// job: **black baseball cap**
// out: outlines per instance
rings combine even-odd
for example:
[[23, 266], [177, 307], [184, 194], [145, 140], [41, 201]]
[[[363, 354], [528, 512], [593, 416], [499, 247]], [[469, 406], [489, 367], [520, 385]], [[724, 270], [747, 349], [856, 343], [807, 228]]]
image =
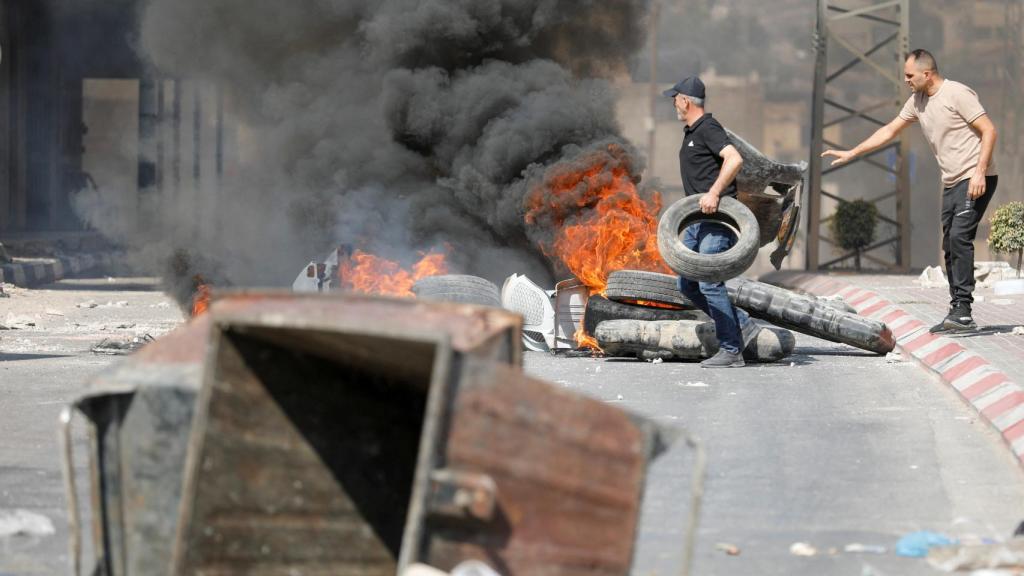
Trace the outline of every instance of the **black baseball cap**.
[[677, 83], [671, 88], [663, 92], [663, 96], [674, 97], [678, 94], [703, 99], [705, 98], [705, 86], [698, 76], [690, 76]]

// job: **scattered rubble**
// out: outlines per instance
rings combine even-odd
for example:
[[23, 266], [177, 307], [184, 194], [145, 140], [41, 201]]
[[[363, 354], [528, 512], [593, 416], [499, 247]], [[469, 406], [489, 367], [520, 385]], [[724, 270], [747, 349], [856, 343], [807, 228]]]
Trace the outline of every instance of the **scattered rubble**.
[[741, 551], [739, 547], [733, 544], [732, 543], [721, 543], [717, 543], [715, 547], [716, 550], [721, 551], [728, 555], [733, 556], [737, 556], [741, 554]]
[[35, 319], [24, 315], [20, 315], [8, 314], [4, 321], [0, 326], [0, 330], [16, 330], [28, 328], [36, 326]]
[[797, 542], [790, 545], [789, 551], [791, 555], [806, 557], [815, 556], [818, 552], [816, 548], [808, 543], [804, 542]]
[[[130, 354], [138, 350], [148, 343], [155, 340], [152, 336], [148, 334], [143, 335], [130, 338], [125, 340], [105, 339], [89, 350], [95, 354], [114, 355], [123, 355]], [[103, 326], [101, 330], [107, 327]]]
[[924, 288], [937, 288], [944, 287], [949, 288], [948, 280], [940, 266], [931, 266], [925, 268], [915, 282], [920, 284]]
[[858, 543], [852, 543], [846, 545], [843, 549], [844, 552], [851, 553], [860, 553], [883, 554], [887, 553], [888, 549], [884, 546], [880, 545], [873, 545]]
[[49, 536], [55, 533], [54, 525], [48, 517], [28, 510], [19, 509], [9, 512], [0, 512], [0, 538], [15, 536]]
[[968, 570], [1015, 569], [1024, 569], [1024, 538], [1015, 538], [1005, 543], [972, 545], [949, 546], [931, 549], [927, 555], [927, 561], [932, 567], [947, 572]]

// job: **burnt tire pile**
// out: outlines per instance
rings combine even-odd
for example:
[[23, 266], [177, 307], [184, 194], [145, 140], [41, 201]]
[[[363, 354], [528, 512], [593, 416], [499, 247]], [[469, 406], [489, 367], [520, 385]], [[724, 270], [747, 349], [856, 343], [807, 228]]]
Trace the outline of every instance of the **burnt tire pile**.
[[[608, 279], [607, 298], [596, 296], [589, 300], [584, 319], [584, 328], [596, 341], [608, 356], [635, 357], [646, 360], [700, 360], [714, 355], [719, 350], [714, 324], [707, 315], [680, 293], [678, 276], [651, 272], [625, 270], [612, 273]], [[895, 340], [891, 332], [883, 323], [857, 315], [845, 302], [805, 296], [772, 285], [736, 277], [726, 283], [731, 302], [754, 318], [767, 323], [747, 341], [743, 353], [746, 362], [774, 362], [789, 356], [795, 348], [795, 338], [791, 330], [842, 343], [880, 354], [893, 350]]]
[[[755, 260], [762, 241], [759, 220], [745, 203], [730, 197], [721, 198], [716, 213], [704, 214], [700, 206], [702, 195], [690, 195], [675, 203], [664, 212], [658, 224], [658, 248], [663, 261], [676, 275], [630, 270], [617, 271], [609, 275], [605, 298], [591, 297], [585, 312], [584, 328], [607, 354], [614, 356], [633, 356], [649, 360], [695, 360], [709, 357], [718, 351], [718, 341], [712, 320], [680, 292], [680, 276], [696, 282], [725, 282], [731, 302], [754, 318], [775, 326], [757, 326], [744, 330], [744, 360], [755, 362], [773, 362], [788, 356], [796, 346], [792, 330], [885, 355], [895, 347], [895, 339], [884, 323], [859, 316], [854, 309], [841, 300], [827, 300], [805, 296], [768, 284], [740, 278]], [[693, 224], [712, 222], [727, 228], [736, 236], [732, 247], [722, 253], [702, 254], [684, 245], [684, 232]], [[773, 164], [756, 151], [748, 151], [765, 177], [761, 187], [776, 179], [771, 175], [785, 167]], [[800, 169], [786, 177], [799, 181]], [[765, 221], [768, 228], [779, 222]]]

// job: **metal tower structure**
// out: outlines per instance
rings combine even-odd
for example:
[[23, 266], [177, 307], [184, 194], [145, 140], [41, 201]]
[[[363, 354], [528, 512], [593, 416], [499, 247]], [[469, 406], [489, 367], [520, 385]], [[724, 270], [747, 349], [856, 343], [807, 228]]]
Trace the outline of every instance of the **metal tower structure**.
[[[1024, 26], [1024, 3], [1019, 0], [1005, 0], [1005, 22], [1003, 27], [1005, 59], [1000, 68], [1001, 76], [1001, 116], [999, 131], [999, 144], [1004, 157], [1015, 160], [1019, 158], [1024, 151], [1021, 132], [1024, 128], [1024, 115], [1016, 105], [1024, 92], [1024, 83], [1019, 72], [1024, 64], [1024, 35], [1021, 30]], [[1008, 186], [1019, 186], [1024, 183], [1024, 170], [1018, 161], [1011, 161], [1009, 166], [1000, 165], [999, 170], [1006, 182]]]
[[[823, 213], [823, 199], [830, 199], [840, 203], [852, 200], [823, 189], [823, 179], [839, 170], [879, 169], [890, 175], [895, 187], [865, 199], [879, 206], [879, 219], [895, 230], [861, 251], [864, 258], [890, 271], [907, 271], [910, 263], [910, 225], [909, 142], [905, 136], [872, 153], [840, 167], [825, 167], [821, 154], [826, 148], [847, 149], [853, 144], [828, 141], [825, 131], [831, 127], [867, 123], [875, 129], [884, 125], [898, 112], [906, 97], [901, 95], [904, 56], [909, 52], [909, 0], [818, 0], [815, 79], [812, 112], [808, 224], [807, 270], [815, 270], [829, 268], [852, 257], [854, 253], [843, 253], [823, 228], [832, 218]], [[829, 90], [830, 86], [847, 79], [850, 74], [865, 75], [883, 79], [883, 88], [865, 105], [865, 90], [853, 91], [857, 101], [844, 101], [843, 96], [850, 97], [851, 91]], [[854, 58], [840, 63], [829, 60], [830, 48], [841, 48], [835, 52], [852, 54]], [[826, 261], [820, 261], [823, 242], [833, 246], [839, 255]], [[850, 37], [851, 29], [874, 44], [867, 49], [861, 49]], [[895, 245], [891, 259], [877, 253], [877, 249]], [[878, 205], [890, 199], [895, 199], [895, 214]], [[880, 154], [890, 154], [890, 160], [884, 163], [876, 158]], [[890, 150], [895, 152], [894, 162]]]

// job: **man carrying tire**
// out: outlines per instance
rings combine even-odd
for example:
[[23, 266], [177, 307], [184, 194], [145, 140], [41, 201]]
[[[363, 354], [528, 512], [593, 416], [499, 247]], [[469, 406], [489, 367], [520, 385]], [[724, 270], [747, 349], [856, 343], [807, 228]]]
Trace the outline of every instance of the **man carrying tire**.
[[861, 155], [874, 151], [896, 138], [910, 123], [918, 122], [935, 155], [941, 172], [944, 189], [941, 216], [943, 235], [942, 244], [951, 300], [949, 313], [941, 322], [931, 328], [932, 333], [972, 330], [977, 328], [972, 316], [974, 281], [974, 241], [979, 223], [998, 183], [993, 157], [998, 132], [981, 104], [976, 93], [964, 84], [942, 78], [932, 53], [918, 48], [909, 54], [905, 62], [905, 80], [913, 92], [897, 117], [851, 150], [826, 150], [821, 156], [835, 156], [832, 166], [842, 165]]
[[[698, 77], [690, 76], [663, 93], [672, 98], [679, 120], [685, 123], [683, 143], [679, 155], [681, 176], [686, 196], [703, 194], [700, 200], [701, 211], [707, 215], [717, 212], [721, 196], [737, 196], [735, 178], [743, 163], [742, 157], [730, 141], [722, 125], [704, 110], [705, 86]], [[745, 343], [755, 336], [757, 326], [746, 313], [732, 305], [724, 282], [697, 282], [680, 276], [680, 291], [714, 320], [719, 346], [718, 354], [700, 363], [705, 368], [744, 367], [743, 351]], [[725, 226], [716, 222], [703, 221], [689, 226], [684, 233], [683, 244], [689, 249], [701, 254], [718, 254], [731, 248], [736, 241], [735, 235]]]

